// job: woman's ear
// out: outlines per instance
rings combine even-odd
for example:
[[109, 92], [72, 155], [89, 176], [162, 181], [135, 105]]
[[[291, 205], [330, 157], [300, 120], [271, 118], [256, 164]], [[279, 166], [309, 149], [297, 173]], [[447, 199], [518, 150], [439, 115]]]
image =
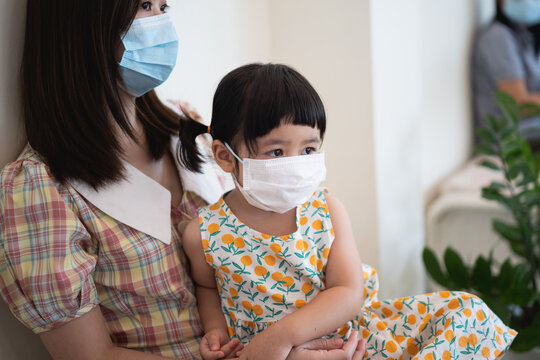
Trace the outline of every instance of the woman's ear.
[[212, 143], [212, 149], [213, 153], [216, 163], [220, 166], [222, 170], [228, 173], [232, 173], [235, 168], [235, 158], [227, 148], [222, 141], [218, 140], [214, 140]]

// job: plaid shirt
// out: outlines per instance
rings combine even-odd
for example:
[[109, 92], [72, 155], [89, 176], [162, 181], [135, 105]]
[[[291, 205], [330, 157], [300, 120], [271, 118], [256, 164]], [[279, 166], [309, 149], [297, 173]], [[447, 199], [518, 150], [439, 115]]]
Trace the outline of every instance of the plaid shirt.
[[186, 192], [180, 206], [171, 208], [172, 242], [168, 245], [113, 218], [83, 197], [69, 184], [60, 184], [51, 176], [48, 166], [28, 147], [18, 160], [6, 166], [0, 174], [0, 293], [16, 317], [36, 333], [53, 329], [83, 315], [99, 305], [114, 343], [120, 346], [157, 354], [185, 359], [199, 358], [198, 343], [203, 332], [197, 309], [193, 283], [186, 270], [188, 266], [176, 225], [190, 219], [205, 202], [193, 192]]

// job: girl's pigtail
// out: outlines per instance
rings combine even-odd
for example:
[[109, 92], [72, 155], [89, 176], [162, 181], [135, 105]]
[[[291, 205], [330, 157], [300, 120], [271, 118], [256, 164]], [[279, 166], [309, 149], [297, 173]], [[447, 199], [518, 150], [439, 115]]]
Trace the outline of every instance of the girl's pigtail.
[[181, 164], [189, 170], [195, 172], [201, 172], [201, 164], [205, 162], [204, 156], [202, 155], [196, 142], [196, 137], [207, 132], [208, 132], [208, 126], [202, 124], [185, 115], [181, 117], [179, 136], [180, 142], [178, 152]]

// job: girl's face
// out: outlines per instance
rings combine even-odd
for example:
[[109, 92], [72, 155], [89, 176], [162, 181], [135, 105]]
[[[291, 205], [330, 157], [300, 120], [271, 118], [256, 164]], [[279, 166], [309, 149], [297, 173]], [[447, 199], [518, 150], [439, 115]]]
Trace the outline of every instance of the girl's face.
[[285, 124], [281, 124], [279, 127], [275, 128], [267, 134], [256, 139], [256, 155], [249, 156], [247, 148], [243, 143], [239, 148], [239, 155], [241, 158], [248, 157], [259, 159], [267, 159], [279, 157], [283, 157], [314, 154], [318, 153], [321, 145], [320, 131], [316, 128], [305, 125]]
[[158, 15], [165, 13], [168, 7], [166, 0], [141, 0], [139, 6], [137, 13], [135, 18], [140, 18]]
[[[242, 143], [239, 147], [237, 155], [241, 158], [268, 159], [284, 157], [315, 154], [319, 152], [321, 144], [320, 130], [306, 125], [282, 124], [279, 127], [275, 128], [267, 134], [256, 139], [256, 154], [250, 156], [246, 145]], [[236, 162], [236, 168], [234, 172], [239, 184], [243, 187], [243, 167], [240, 162]]]

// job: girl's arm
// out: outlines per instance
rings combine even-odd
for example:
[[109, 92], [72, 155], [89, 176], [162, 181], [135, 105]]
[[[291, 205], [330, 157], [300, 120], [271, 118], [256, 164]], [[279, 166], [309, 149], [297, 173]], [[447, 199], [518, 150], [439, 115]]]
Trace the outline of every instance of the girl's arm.
[[348, 215], [341, 202], [327, 194], [326, 197], [335, 234], [335, 238], [328, 259], [326, 274], [326, 290], [322, 292], [310, 302], [298, 310], [282, 319], [255, 337], [246, 348], [241, 357], [261, 359], [284, 359], [292, 347], [305, 343], [309, 340], [329, 334], [348, 321], [360, 314], [363, 304], [363, 275], [360, 258], [357, 249]]
[[200, 349], [203, 359], [217, 359], [234, 354], [242, 348], [237, 339], [230, 341], [224, 316], [221, 310], [220, 299], [216, 286], [214, 273], [214, 269], [207, 264], [200, 234], [198, 219], [196, 218], [187, 225], [183, 235], [183, 246], [186, 254], [190, 261], [192, 277], [196, 285], [196, 294], [199, 312], [205, 331], [205, 335], [201, 341]]

